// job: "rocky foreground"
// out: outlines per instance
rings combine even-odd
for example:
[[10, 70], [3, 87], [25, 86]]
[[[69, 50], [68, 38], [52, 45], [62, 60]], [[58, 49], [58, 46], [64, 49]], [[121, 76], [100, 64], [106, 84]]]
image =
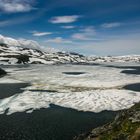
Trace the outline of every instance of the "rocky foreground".
[[74, 138], [74, 140], [140, 140], [140, 103], [138, 103], [131, 108], [130, 109], [121, 111], [116, 117], [114, 121], [108, 124], [98, 128], [94, 129], [90, 132], [83, 134], [79, 135], [79, 136]]

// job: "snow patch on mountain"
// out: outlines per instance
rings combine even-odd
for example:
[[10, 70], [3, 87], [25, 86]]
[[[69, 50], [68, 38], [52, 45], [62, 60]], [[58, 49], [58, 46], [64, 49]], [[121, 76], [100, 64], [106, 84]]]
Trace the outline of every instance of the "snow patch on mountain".
[[90, 64], [102, 62], [140, 62], [140, 55], [120, 56], [108, 56], [104, 57], [94, 56], [87, 57], [77, 53], [73, 52], [61, 52], [52, 48], [46, 48], [41, 46], [35, 41], [31, 40], [19, 39], [17, 40], [9, 37], [5, 37], [1, 35], [0, 36], [0, 64], [15, 64], [19, 63], [39, 64], [63, 64], [69, 63], [86, 64]]

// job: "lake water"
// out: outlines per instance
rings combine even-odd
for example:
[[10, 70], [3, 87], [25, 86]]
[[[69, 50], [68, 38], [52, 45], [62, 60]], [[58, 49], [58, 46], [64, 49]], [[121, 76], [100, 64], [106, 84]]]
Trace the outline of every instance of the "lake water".
[[45, 65], [7, 66], [2, 67], [9, 72], [7, 76], [1, 78], [0, 82], [0, 140], [20, 140], [22, 139], [27, 140], [71, 140], [74, 136], [111, 121], [119, 110], [131, 107], [135, 103], [140, 101], [140, 91], [139, 87], [140, 79], [139, 71], [140, 65], [138, 64], [121, 63], [109, 64], [92, 65], [55, 65], [51, 66]]

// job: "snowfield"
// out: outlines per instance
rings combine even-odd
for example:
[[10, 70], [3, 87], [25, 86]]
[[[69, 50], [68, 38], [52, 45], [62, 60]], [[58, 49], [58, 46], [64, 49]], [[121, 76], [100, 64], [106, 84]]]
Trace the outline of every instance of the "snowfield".
[[[32, 65], [28, 67], [22, 68], [16, 68], [18, 67], [11, 68], [7, 68], [7, 70], [11, 74], [2, 78], [0, 83], [12, 83], [27, 82], [31, 83], [31, 86], [26, 87], [23, 93], [13, 95], [13, 96], [0, 100], [0, 114], [4, 114], [6, 110], [8, 115], [16, 112], [20, 112], [27, 111], [25, 112], [30, 113], [34, 110], [42, 108], [48, 108], [50, 104], [53, 104], [82, 111], [99, 112], [105, 110], [119, 110], [131, 107], [135, 103], [140, 101], [140, 92], [129, 90], [124, 89], [123, 86], [134, 83], [140, 83], [140, 75], [130, 74], [121, 73], [121, 71], [126, 70], [132, 70], [132, 68], [123, 68], [109, 67], [105, 63], [104, 65], [93, 65], [92, 66], [86, 65]], [[120, 66], [123, 64], [115, 63], [114, 66]], [[130, 64], [135, 66], [139, 64]], [[125, 64], [128, 66], [129, 64]]]

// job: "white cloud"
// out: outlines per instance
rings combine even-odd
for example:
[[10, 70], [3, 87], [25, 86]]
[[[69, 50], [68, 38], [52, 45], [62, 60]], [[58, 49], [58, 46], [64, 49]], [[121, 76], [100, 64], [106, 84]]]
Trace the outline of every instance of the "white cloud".
[[113, 22], [115, 23], [105, 23], [101, 25], [101, 27], [106, 28], [112, 28], [121, 26], [121, 23], [117, 22]]
[[28, 40], [23, 38], [17, 39], [16, 39], [9, 37], [1, 35], [0, 36], [0, 42], [3, 43], [4, 43], [10, 46], [21, 46], [27, 48], [40, 49], [40, 44], [37, 42], [33, 40]]
[[61, 28], [68, 29], [74, 29], [76, 27], [74, 26], [61, 26]]
[[87, 40], [88, 39], [86, 35], [83, 33], [76, 33], [72, 35], [73, 40], [74, 39], [81, 40]]
[[65, 23], [71, 23], [76, 21], [81, 17], [77, 15], [74, 15], [70, 16], [61, 16], [53, 17], [48, 21], [54, 24]]
[[57, 38], [49, 39], [46, 41], [44, 42], [51, 43], [62, 43], [63, 44], [72, 43], [72, 41], [65, 39], [64, 39], [61, 37], [55, 37]]
[[93, 38], [96, 34], [96, 32], [94, 28], [95, 27], [90, 26], [88, 27], [87, 27], [83, 29], [81, 29], [79, 33], [74, 33], [72, 36], [73, 39], [80, 40], [91, 40], [95, 39]]
[[32, 0], [30, 2], [26, 0], [21, 0], [23, 1], [19, 0], [11, 0], [13, 1], [5, 0], [0, 0], [0, 11], [8, 13], [24, 12], [27, 12], [33, 10], [31, 9], [35, 9], [32, 7]]
[[44, 36], [52, 34], [51, 32], [43, 32], [33, 31], [31, 32], [33, 36], [38, 36], [36, 37], [43, 36]]

